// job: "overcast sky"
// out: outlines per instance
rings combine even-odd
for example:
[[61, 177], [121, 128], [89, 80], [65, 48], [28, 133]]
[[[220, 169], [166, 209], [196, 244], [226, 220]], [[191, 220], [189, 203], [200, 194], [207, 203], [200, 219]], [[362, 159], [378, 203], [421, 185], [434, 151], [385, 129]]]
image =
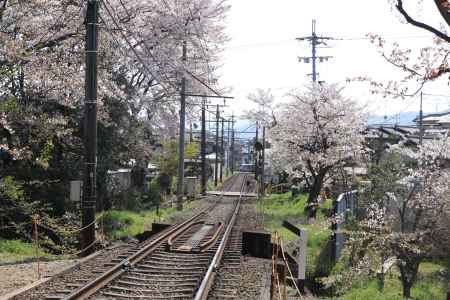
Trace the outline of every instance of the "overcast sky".
[[[271, 88], [278, 101], [282, 101], [284, 94], [294, 87], [302, 87], [312, 79], [306, 75], [311, 73], [311, 64], [299, 63], [297, 56], [311, 56], [310, 45], [306, 42], [298, 42], [294, 38], [311, 35], [311, 19], [317, 19], [317, 34], [344, 39], [330, 42], [330, 48], [320, 49], [318, 55], [331, 55], [333, 59], [318, 65], [319, 79], [328, 82], [338, 82], [344, 85], [347, 77], [368, 76], [379, 79], [398, 78], [399, 72], [382, 59], [374, 47], [365, 37], [367, 33], [377, 33], [392, 42], [396, 40], [402, 45], [416, 49], [431, 44], [431, 34], [407, 24], [403, 24], [397, 13], [391, 10], [387, 0], [368, 1], [356, 0], [335, 1], [329, 0], [314, 1], [282, 0], [275, 1], [265, 0], [229, 0], [232, 6], [227, 22], [227, 31], [231, 39], [223, 54], [222, 85], [234, 87], [232, 94], [236, 99], [230, 100], [231, 110], [238, 115], [245, 109], [251, 107], [245, 96], [257, 88]], [[368, 108], [371, 113], [382, 115], [386, 114], [390, 115], [403, 111], [412, 111], [420, 109], [418, 98], [406, 100], [383, 100], [381, 96], [371, 97], [366, 84], [350, 84], [346, 90], [346, 95], [353, 97], [363, 104], [369, 104]], [[439, 22], [441, 18], [433, 2], [428, 0], [418, 12], [417, 0], [404, 1], [411, 4], [411, 12], [420, 19], [436, 26], [443, 26]], [[445, 97], [428, 96], [424, 97], [424, 111], [431, 112], [450, 108], [450, 98]], [[450, 94], [446, 83], [442, 81], [426, 87], [424, 92], [431, 94]]]

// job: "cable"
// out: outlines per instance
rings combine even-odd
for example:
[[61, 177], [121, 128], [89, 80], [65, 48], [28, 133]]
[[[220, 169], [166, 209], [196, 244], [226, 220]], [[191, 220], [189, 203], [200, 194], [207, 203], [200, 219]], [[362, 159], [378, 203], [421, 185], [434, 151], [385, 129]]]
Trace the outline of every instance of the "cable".
[[[153, 73], [147, 66], [142, 59], [130, 42], [127, 37], [123, 32], [117, 21], [110, 10], [106, 4], [107, 2], [110, 7], [112, 7], [108, 0], [101, 0], [104, 4], [105, 9], [108, 14], [115, 25], [119, 30], [122, 37], [128, 45], [129, 46], [131, 51], [133, 52], [144, 68], [152, 77], [156, 79], [157, 78]], [[171, 94], [165, 86], [160, 82], [159, 83], [165, 92], [169, 95]]]
[[[267, 41], [258, 43], [246, 44], [242, 44], [232, 45], [224, 48], [229, 50], [243, 48], [257, 47], [261, 47], [274, 45], [278, 45], [297, 42], [296, 41], [295, 39], [285, 39], [287, 40], [271, 41]], [[429, 35], [418, 35], [416, 36], [394, 36], [382, 37], [385, 39], [394, 39], [396, 40], [401, 39], [424, 38], [431, 38], [431, 36]], [[369, 40], [372, 38], [368, 37], [344, 37], [342, 38], [337, 38], [334, 40], [341, 41], [352, 41], [365, 40]]]
[[[137, 34], [141, 41], [141, 42], [137, 44], [142, 44], [146, 48], [147, 52], [148, 55], [152, 58], [154, 63], [158, 65], [159, 69], [161, 66], [162, 61], [157, 60], [154, 56], [152, 51], [151, 50], [148, 46], [145, 39], [139, 33]], [[176, 88], [174, 89], [178, 89], [171, 84], [170, 83], [170, 78], [168, 78], [167, 74], [163, 72], [163, 75], [170, 86]], [[112, 5], [108, 2], [109, 5], [112, 12], [116, 14], [117, 16], [119, 15]], [[122, 8], [123, 6], [125, 12], [129, 17], [131, 16], [123, 3], [122, 4]], [[168, 58], [165, 62], [167, 62], [166, 63], [170, 61]], [[122, 28], [118, 27], [119, 29], [123, 30]], [[117, 21], [116, 19], [116, 23], [118, 23]], [[104, 0], [107, 1], [109, 0]]]
[[[157, 78], [148, 68], [134, 48], [129, 41], [123, 32], [123, 30], [119, 25], [117, 21], [111, 12], [113, 9], [112, 5], [110, 4], [108, 0], [101, 0], [104, 2], [106, 10], [108, 14], [114, 23], [115, 25], [119, 30], [123, 38], [129, 46], [138, 59], [146, 70], [151, 74], [153, 78]], [[218, 96], [222, 96], [220, 94], [187, 69], [183, 66], [183, 70], [193, 78], [204, 86]], [[145, 41], [143, 40], [142, 44], [143, 43], [150, 55], [157, 64], [158, 62], [146, 45]], [[171, 94], [168, 91], [160, 81], [159, 83], [163, 88], [166, 92], [167, 94]], [[110, 6], [110, 10], [106, 5], [106, 2]], [[164, 1], [168, 9], [170, 10], [167, 3]], [[171, 60], [167, 60], [168, 63]]]

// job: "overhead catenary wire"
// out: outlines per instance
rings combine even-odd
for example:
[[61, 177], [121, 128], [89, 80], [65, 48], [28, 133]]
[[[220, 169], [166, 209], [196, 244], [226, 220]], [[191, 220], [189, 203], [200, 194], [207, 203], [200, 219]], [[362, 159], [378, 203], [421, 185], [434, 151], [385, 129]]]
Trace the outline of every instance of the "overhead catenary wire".
[[[120, 33], [125, 42], [127, 43], [131, 50], [142, 65], [145, 70], [154, 78], [158, 78], [148, 67], [131, 43], [123, 31], [124, 30], [119, 30]], [[104, 3], [104, 7], [107, 13], [110, 17], [114, 24], [118, 29], [121, 29], [121, 27], [108, 7], [109, 4], [112, 7], [108, 0], [100, 0]], [[171, 94], [167, 88], [160, 81], [159, 83], [166, 93], [169, 95]]]
[[[100, 0], [105, 3], [105, 7], [108, 14], [111, 19], [125, 41], [144, 68], [153, 78], [157, 78], [153, 72], [149, 69], [139, 54], [135, 49], [123, 31], [124, 31], [119, 24], [112, 12], [113, 8], [109, 1], [110, 0]], [[190, 71], [183, 66], [183, 71], [184, 71], [198, 82], [216, 95], [221, 97], [222, 95], [203, 81]], [[145, 41], [143, 43], [146, 48], [148, 53], [157, 64], [158, 61], [153, 55], [146, 45]], [[157, 81], [169, 96], [171, 94], [161, 81]], [[186, 103], [189, 105], [201, 107], [201, 104]], [[106, 6], [106, 2], [109, 6], [109, 10]], [[167, 3], [166, 4], [168, 9], [171, 10]], [[167, 102], [167, 100], [159, 102]], [[113, 35], [110, 31], [109, 34]], [[155, 102], [157, 101], [152, 101]], [[178, 101], [173, 101], [176, 102]]]

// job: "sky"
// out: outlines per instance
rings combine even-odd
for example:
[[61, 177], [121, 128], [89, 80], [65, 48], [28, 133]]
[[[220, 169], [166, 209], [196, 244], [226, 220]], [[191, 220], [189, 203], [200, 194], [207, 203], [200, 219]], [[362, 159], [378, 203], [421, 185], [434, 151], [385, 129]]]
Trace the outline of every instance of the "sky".
[[[234, 88], [230, 94], [236, 98], [228, 101], [228, 114], [240, 115], [244, 110], [252, 108], [252, 104], [246, 99], [246, 95], [258, 88], [271, 89], [278, 103], [286, 100], [286, 93], [295, 88], [300, 88], [310, 82], [311, 64], [298, 63], [298, 56], [311, 56], [311, 49], [309, 43], [296, 41], [295, 38], [310, 35], [312, 18], [316, 20], [316, 30], [318, 35], [334, 37], [338, 39], [329, 43], [329, 48], [318, 49], [318, 54], [333, 56], [330, 61], [318, 64], [319, 79], [331, 83], [338, 83], [346, 87], [345, 94], [363, 104], [369, 113], [377, 115], [391, 115], [401, 112], [419, 110], [419, 97], [405, 100], [384, 99], [379, 95], [370, 95], [367, 83], [357, 83], [346, 84], [346, 79], [361, 76], [368, 76], [382, 81], [397, 78], [401, 73], [380, 57], [376, 48], [365, 38], [367, 33], [375, 33], [384, 37], [390, 42], [398, 41], [400, 45], [413, 49], [418, 49], [431, 44], [431, 34], [403, 22], [399, 14], [392, 10], [387, 0], [349, 0], [341, 1], [323, 0], [319, 1], [279, 0], [229, 0], [231, 7], [227, 20], [227, 32], [231, 40], [227, 45], [222, 56], [221, 85]], [[442, 111], [450, 108], [450, 98], [444, 95], [450, 93], [447, 83], [440, 81], [424, 87], [424, 112]], [[419, 7], [418, 0], [408, 0], [404, 6], [417, 18], [438, 27], [442, 18], [431, 0]], [[426, 94], [441, 95], [445, 96], [430, 96]]]

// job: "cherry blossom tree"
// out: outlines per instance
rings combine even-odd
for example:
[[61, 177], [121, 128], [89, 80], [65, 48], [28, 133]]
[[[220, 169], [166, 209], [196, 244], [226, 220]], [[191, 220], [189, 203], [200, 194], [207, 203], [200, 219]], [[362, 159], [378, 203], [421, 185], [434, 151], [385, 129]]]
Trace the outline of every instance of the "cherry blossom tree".
[[303, 177], [309, 187], [309, 195], [307, 200], [309, 217], [315, 219], [317, 204], [317, 198], [326, 180], [336, 169], [357, 158], [362, 151], [363, 133], [365, 125], [365, 115], [355, 101], [343, 97], [341, 93], [342, 89], [335, 85], [322, 85], [314, 84], [307, 87], [305, 91], [293, 91], [290, 96], [290, 101], [283, 106], [281, 110], [276, 112], [276, 124], [270, 131], [270, 140], [273, 146], [273, 154], [272, 159], [275, 165], [280, 166], [289, 173]]
[[[162, 140], [175, 135], [178, 115], [178, 104], [181, 76], [185, 75], [189, 79], [187, 92], [199, 93], [207, 89], [203, 83], [217, 82], [220, 50], [227, 38], [224, 32], [224, 19], [229, 6], [222, 0], [199, 0], [181, 1], [177, 0], [137, 1], [103, 0], [100, 5], [99, 62], [99, 166], [104, 174], [108, 168], [116, 168], [132, 160], [144, 162], [152, 156], [151, 149], [158, 139]], [[10, 157], [10, 161], [24, 164], [28, 168], [13, 167], [1, 170], [2, 174], [18, 170], [31, 170], [36, 167], [43, 167], [56, 178], [76, 178], [82, 153], [82, 123], [84, 95], [84, 77], [85, 1], [55, 0], [0, 0], [0, 152]], [[189, 51], [185, 62], [182, 58], [182, 47], [185, 42]]]
[[270, 89], [264, 90], [266, 89], [258, 89], [253, 93], [247, 94], [247, 99], [254, 103], [257, 106], [256, 109], [248, 110], [244, 111], [244, 113], [242, 117], [256, 123], [257, 122], [262, 126], [268, 127], [272, 125], [274, 120], [273, 114], [274, 110], [274, 102], [275, 98], [272, 93]]
[[422, 1], [408, 1], [407, 6], [405, 1], [401, 0], [388, 0], [392, 6], [393, 10], [397, 12], [402, 21], [434, 35], [432, 42], [416, 51], [406, 47], [402, 47], [398, 42], [389, 43], [379, 35], [375, 34], [369, 34], [371, 41], [377, 48], [381, 56], [389, 63], [403, 72], [403, 75], [397, 80], [391, 80], [384, 82], [365, 76], [356, 79], [370, 82], [372, 92], [397, 97], [414, 96], [423, 88], [426, 83], [440, 79], [445, 80], [444, 76], [450, 72], [449, 64], [450, 44], [450, 37], [444, 27], [450, 25], [449, 1], [441, 0], [434, 1], [445, 23], [439, 28], [421, 20], [419, 16], [415, 16], [411, 11], [414, 4], [419, 7], [423, 5]]
[[449, 237], [450, 231], [447, 220], [450, 212], [450, 202], [448, 198], [450, 173], [446, 166], [450, 158], [450, 139], [446, 136], [438, 140], [428, 141], [417, 150], [395, 147], [390, 150], [390, 157], [398, 157], [394, 161], [386, 157], [381, 165], [370, 176], [372, 184], [370, 188], [362, 194], [361, 201], [366, 202], [368, 211], [367, 217], [362, 223], [362, 233], [357, 231], [358, 238], [366, 241], [365, 245], [380, 252], [382, 259], [381, 264], [389, 257], [395, 257], [400, 271], [404, 297], [411, 298], [411, 289], [416, 281], [420, 263], [426, 259], [440, 258], [446, 255], [450, 244]]

